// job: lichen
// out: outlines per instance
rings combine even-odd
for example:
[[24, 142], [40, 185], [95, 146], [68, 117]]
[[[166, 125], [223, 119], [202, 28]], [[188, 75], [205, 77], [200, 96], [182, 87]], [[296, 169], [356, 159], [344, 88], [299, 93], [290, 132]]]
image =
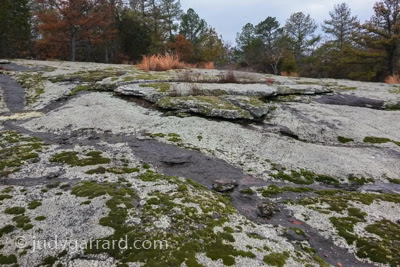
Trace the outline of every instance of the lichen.
[[[254, 258], [254, 254], [248, 251], [237, 250], [231, 243], [235, 241], [232, 235], [233, 229], [225, 226], [224, 231], [216, 233], [213, 229], [217, 226], [221, 226], [228, 221], [228, 216], [234, 212], [232, 205], [223, 197], [190, 180], [182, 180], [177, 177], [161, 175], [148, 170], [146, 173], [140, 174], [138, 178], [146, 182], [165, 182], [177, 185], [179, 189], [173, 194], [154, 192], [148, 194], [148, 198], [143, 206], [135, 208], [132, 204], [138, 197], [133, 190], [120, 184], [89, 182], [84, 182], [72, 189], [72, 194], [90, 199], [106, 195], [110, 197], [105, 204], [110, 208], [108, 216], [100, 219], [100, 225], [112, 227], [116, 231], [110, 236], [94, 241], [99, 243], [99, 246], [93, 246], [85, 250], [85, 254], [95, 254], [106, 253], [113, 256], [119, 263], [140, 262], [147, 266], [157, 266], [161, 265], [172, 266], [179, 266], [183, 263], [189, 266], [199, 266], [195, 255], [202, 252], [213, 260], [221, 259], [226, 266], [235, 264], [235, 256], [240, 256]], [[138, 239], [143, 240], [168, 240], [168, 249], [161, 251], [157, 249], [132, 249], [120, 250], [119, 248], [111, 249], [104, 248], [102, 245], [113, 240], [119, 240], [127, 235], [128, 243]], [[154, 219], [163, 216], [168, 216], [171, 221], [167, 231], [154, 227]], [[135, 214], [140, 217], [141, 224], [135, 225], [126, 223], [129, 214]], [[192, 203], [198, 205], [203, 212], [199, 213], [195, 208], [186, 206], [175, 201], [177, 199], [181, 199], [180, 203]], [[217, 217], [211, 216], [218, 213]]]
[[25, 95], [27, 104], [35, 103], [38, 99], [40, 95], [44, 93], [44, 84], [45, 78], [41, 75], [44, 75], [42, 73], [30, 72], [21, 72], [23, 73], [17, 75], [16, 79], [20, 83], [22, 87], [26, 89]]
[[15, 172], [19, 171], [19, 167], [23, 166], [27, 162], [33, 163], [37, 161], [40, 153], [44, 147], [44, 145], [40, 138], [32, 137], [26, 137], [16, 132], [12, 131], [5, 132], [0, 132], [0, 147], [3, 147], [0, 150], [0, 166], [1, 176], [5, 176]]

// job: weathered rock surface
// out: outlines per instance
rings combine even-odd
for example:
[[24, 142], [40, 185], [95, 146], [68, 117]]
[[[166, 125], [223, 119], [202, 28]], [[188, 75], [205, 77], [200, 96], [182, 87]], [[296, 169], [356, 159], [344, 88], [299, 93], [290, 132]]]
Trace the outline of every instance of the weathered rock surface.
[[[181, 76], [188, 76], [186, 72], [144, 73], [131, 66], [72, 62], [50, 62], [18, 60], [8, 65], [7, 79], [16, 78], [22, 86], [26, 101], [2, 98], [3, 106], [14, 104], [24, 107], [25, 113], [15, 113], [5, 110], [0, 119], [0, 264], [88, 266], [128, 264], [134, 266], [183, 265], [200, 264], [204, 266], [259, 266], [279, 264], [287, 266], [321, 265], [368, 266], [396, 266], [400, 260], [398, 243], [400, 203], [400, 127], [398, 123], [400, 95], [399, 87], [394, 85], [325, 79], [292, 78], [239, 72], [235, 73], [240, 84], [224, 84], [219, 82], [226, 72], [214, 70], [192, 70], [186, 82]], [[138, 239], [169, 241], [170, 249], [158, 251], [128, 248], [78, 248], [38, 249], [32, 254], [33, 239], [47, 241], [76, 239], [80, 242], [118, 240], [126, 236], [129, 244]], [[166, 116], [170, 111], [190, 113], [190, 117]], [[4, 77], [0, 75], [1, 92], [10, 91]], [[22, 247], [18, 242], [20, 235], [27, 241]]]

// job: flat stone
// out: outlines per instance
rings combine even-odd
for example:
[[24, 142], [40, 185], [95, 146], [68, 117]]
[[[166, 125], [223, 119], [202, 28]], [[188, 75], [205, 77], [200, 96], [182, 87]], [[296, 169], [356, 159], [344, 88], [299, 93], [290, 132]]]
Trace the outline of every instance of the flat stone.
[[276, 204], [271, 202], [264, 202], [260, 204], [259, 204], [257, 208], [258, 208], [258, 215], [259, 217], [270, 218], [274, 215], [274, 213], [278, 211], [276, 207]]
[[220, 192], [225, 192], [233, 190], [238, 184], [234, 181], [226, 179], [222, 179], [218, 180], [215, 180], [212, 185], [214, 190]]

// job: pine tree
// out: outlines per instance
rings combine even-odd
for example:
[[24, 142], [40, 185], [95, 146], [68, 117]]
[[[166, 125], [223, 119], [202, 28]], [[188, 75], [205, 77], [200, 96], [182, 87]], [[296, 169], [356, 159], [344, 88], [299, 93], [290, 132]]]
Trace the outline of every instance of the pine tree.
[[31, 39], [30, 12], [29, 0], [0, 0], [0, 57], [14, 57], [23, 56], [28, 53]]
[[199, 40], [200, 36], [207, 32], [207, 24], [205, 20], [200, 18], [198, 14], [192, 9], [190, 7], [186, 13], [181, 16], [181, 23], [179, 28], [180, 34], [184, 35], [188, 40], [194, 44]]
[[333, 11], [329, 12], [331, 19], [323, 21], [325, 25], [321, 26], [326, 34], [332, 35], [333, 39], [333, 44], [334, 42], [341, 51], [345, 43], [349, 43], [351, 40], [352, 34], [357, 28], [358, 21], [357, 16], [352, 16], [351, 11], [349, 7], [346, 3], [342, 3], [335, 6]]
[[313, 35], [318, 27], [314, 20], [310, 16], [305, 14], [301, 12], [296, 12], [298, 13], [293, 13], [287, 21], [285, 27], [285, 31], [287, 35], [292, 48], [293, 53], [298, 65], [302, 58], [320, 39], [320, 35]]
[[394, 75], [396, 72], [396, 60], [398, 52], [400, 39], [400, 0], [384, 0], [376, 3], [374, 6], [374, 14], [371, 19], [361, 26], [365, 31], [361, 37], [362, 41], [370, 48], [377, 49], [385, 52], [386, 64], [390, 75]]

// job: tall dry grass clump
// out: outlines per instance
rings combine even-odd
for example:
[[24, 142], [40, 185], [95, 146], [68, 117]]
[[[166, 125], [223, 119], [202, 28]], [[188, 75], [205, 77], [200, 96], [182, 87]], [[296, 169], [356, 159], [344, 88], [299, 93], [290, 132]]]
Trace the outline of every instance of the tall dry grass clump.
[[385, 82], [389, 84], [400, 84], [400, 75], [394, 75], [386, 77]]
[[146, 71], [146, 72], [151, 71], [165, 71], [173, 69], [178, 69], [183, 68], [186, 66], [185, 65], [182, 61], [181, 63], [179, 57], [175, 55], [167, 54], [163, 55], [159, 54], [157, 55], [147, 56], [143, 56], [141, 62], [137, 65], [139, 69]]
[[215, 69], [215, 67], [214, 62], [208, 62], [204, 63], [204, 69]]
[[283, 71], [285, 72], [281, 72], [281, 76], [289, 77], [293, 77], [297, 78], [300, 77], [298, 73], [294, 72], [287, 72]]

